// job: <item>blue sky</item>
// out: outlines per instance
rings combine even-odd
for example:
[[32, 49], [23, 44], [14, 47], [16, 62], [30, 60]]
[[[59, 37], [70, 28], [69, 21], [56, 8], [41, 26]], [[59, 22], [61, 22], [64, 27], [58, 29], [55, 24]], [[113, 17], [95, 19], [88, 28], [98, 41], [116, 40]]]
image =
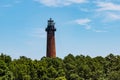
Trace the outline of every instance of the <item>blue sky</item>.
[[4, 53], [8, 55], [12, 56], [12, 58], [19, 58], [19, 56], [26, 56], [33, 59], [39, 59], [44, 56], [46, 56], [46, 34], [45, 29], [47, 26], [47, 21], [49, 18], [53, 18], [56, 24], [55, 25], [57, 29], [56, 33], [56, 46], [57, 56], [62, 58], [69, 54], [70, 53], [74, 54], [75, 56], [80, 54], [92, 56], [92, 57], [99, 56], [106, 56], [110, 53], [112, 53], [116, 55], [120, 54], [120, 23], [120, 1], [118, 0], [0, 0], [0, 49], [0, 53]]

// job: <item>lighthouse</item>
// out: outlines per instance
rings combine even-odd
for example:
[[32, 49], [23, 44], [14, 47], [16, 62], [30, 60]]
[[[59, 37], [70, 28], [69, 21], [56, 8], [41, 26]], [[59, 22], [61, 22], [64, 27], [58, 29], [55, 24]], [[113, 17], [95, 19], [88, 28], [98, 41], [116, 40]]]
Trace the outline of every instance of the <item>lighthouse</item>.
[[48, 24], [46, 29], [45, 30], [47, 33], [47, 46], [46, 53], [46, 57], [55, 58], [56, 57], [56, 53], [55, 40], [55, 32], [56, 30], [54, 20], [53, 21], [51, 17], [48, 21]]

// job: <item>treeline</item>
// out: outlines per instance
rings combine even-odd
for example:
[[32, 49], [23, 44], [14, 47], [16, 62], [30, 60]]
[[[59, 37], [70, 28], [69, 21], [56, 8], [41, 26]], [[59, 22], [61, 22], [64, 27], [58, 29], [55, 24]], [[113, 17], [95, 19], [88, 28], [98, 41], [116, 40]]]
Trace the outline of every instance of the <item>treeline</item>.
[[4, 54], [0, 54], [0, 80], [120, 80], [120, 56], [118, 55], [109, 54], [108, 56], [104, 57], [98, 56], [93, 58], [89, 56], [80, 55], [74, 56], [71, 54], [68, 55], [63, 59], [56, 57], [58, 58], [48, 58], [44, 57], [39, 60], [33, 60], [24, 56], [22, 56], [18, 59], [16, 59], [12, 60], [10, 56]]

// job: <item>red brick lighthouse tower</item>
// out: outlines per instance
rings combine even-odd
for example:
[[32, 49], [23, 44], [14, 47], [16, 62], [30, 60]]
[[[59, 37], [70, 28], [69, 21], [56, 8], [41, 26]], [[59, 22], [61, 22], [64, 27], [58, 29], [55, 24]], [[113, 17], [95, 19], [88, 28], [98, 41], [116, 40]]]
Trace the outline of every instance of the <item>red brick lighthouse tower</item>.
[[56, 53], [55, 42], [55, 33], [56, 29], [54, 25], [55, 25], [54, 21], [50, 18], [48, 21], [48, 24], [46, 29], [45, 30], [47, 33], [47, 46], [46, 57], [56, 58], [54, 57], [56, 57]]

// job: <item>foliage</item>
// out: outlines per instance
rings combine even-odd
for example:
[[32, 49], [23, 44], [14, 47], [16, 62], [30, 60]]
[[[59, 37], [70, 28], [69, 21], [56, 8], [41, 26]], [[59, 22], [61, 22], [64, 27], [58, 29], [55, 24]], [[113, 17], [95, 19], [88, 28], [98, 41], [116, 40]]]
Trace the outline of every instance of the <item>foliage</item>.
[[120, 56], [118, 55], [109, 54], [108, 56], [104, 57], [99, 56], [92, 58], [89, 56], [80, 55], [74, 56], [71, 54], [68, 55], [63, 58], [65, 59], [57, 58], [50, 58], [42, 57], [41, 60], [33, 60], [24, 56], [20, 56], [20, 57], [21, 58], [12, 60], [11, 57], [2, 53], [1, 52], [0, 59], [0, 80], [120, 80]]

